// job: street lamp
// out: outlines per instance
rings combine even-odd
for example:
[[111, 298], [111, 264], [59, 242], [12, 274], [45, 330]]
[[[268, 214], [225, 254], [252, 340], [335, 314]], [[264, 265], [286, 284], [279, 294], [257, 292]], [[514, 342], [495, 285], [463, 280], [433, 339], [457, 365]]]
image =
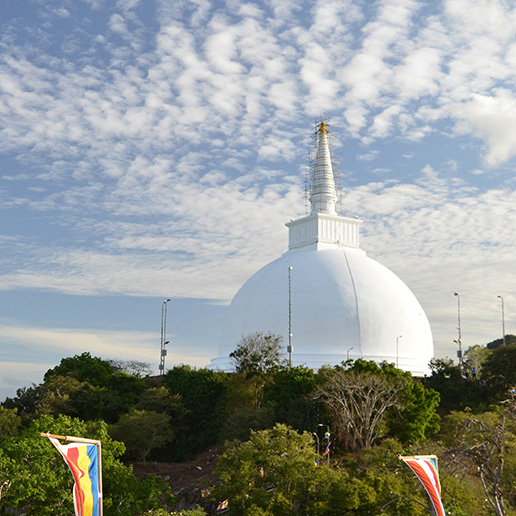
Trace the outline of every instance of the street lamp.
[[292, 354], [293, 350], [292, 339], [293, 336], [292, 331], [292, 316], [291, 303], [292, 299], [291, 292], [291, 272], [294, 268], [290, 265], [288, 268], [288, 345], [287, 349], [288, 355], [288, 364], [290, 368], [292, 365]]
[[167, 303], [171, 301], [171, 299], [167, 299], [162, 303], [161, 322], [161, 328], [160, 351], [159, 374], [164, 376], [165, 370], [165, 358], [167, 354], [165, 346], [170, 342], [166, 340], [166, 331], [167, 309]]
[[459, 365], [460, 374], [462, 377], [463, 371], [463, 365], [462, 348], [461, 325], [461, 314], [460, 301], [460, 297], [459, 293], [455, 292], [454, 295], [457, 296], [458, 306], [457, 305], [458, 313], [458, 340], [456, 341], [458, 345], [458, 349], [457, 353]]
[[355, 348], [353, 347], [352, 347], [348, 349], [347, 352], [347, 357], [346, 361], [349, 361], [349, 357], [350, 351], [351, 351]]
[[504, 307], [504, 298], [500, 295], [496, 296], [501, 299], [501, 303], [502, 321], [502, 329], [503, 345], [507, 344], [506, 343], [505, 334], [506, 336], [505, 330], [505, 326]]
[[324, 437], [327, 441], [327, 446], [325, 450], [325, 454], [327, 455], [327, 459], [329, 463], [330, 457], [329, 447], [330, 445], [330, 439], [331, 435], [329, 429], [329, 425], [325, 425], [320, 423], [316, 426], [319, 427], [326, 427], [326, 431]]
[[319, 437], [317, 433], [318, 432], [313, 432], [314, 437], [315, 435], [317, 446], [316, 450], [317, 452], [317, 456], [319, 456], [320, 450], [320, 442]]

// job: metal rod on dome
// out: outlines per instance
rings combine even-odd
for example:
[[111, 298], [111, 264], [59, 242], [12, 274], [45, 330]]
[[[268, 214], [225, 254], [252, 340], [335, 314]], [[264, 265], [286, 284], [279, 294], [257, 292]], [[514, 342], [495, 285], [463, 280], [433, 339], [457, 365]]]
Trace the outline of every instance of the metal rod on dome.
[[457, 296], [458, 306], [457, 304], [458, 314], [458, 340], [456, 341], [458, 345], [458, 349], [457, 353], [459, 365], [460, 374], [462, 377], [463, 371], [463, 366], [462, 347], [461, 324], [461, 314], [460, 297], [459, 293], [455, 292], [454, 295]]
[[167, 308], [167, 303], [171, 301], [171, 299], [167, 299], [162, 303], [161, 324], [161, 330], [160, 351], [159, 374], [164, 376], [165, 370], [165, 358], [167, 354], [166, 344], [170, 343], [166, 339], [166, 330]]
[[288, 355], [288, 364], [290, 368], [292, 365], [292, 354], [293, 350], [292, 339], [293, 336], [292, 331], [292, 321], [291, 298], [291, 272], [294, 268], [290, 265], [288, 268], [288, 292], [289, 296], [288, 303], [288, 345], [287, 349]]
[[505, 334], [506, 336], [505, 328], [505, 324], [504, 305], [504, 298], [500, 295], [496, 296], [501, 299], [501, 303], [502, 323], [502, 329], [503, 345], [507, 344], [506, 343], [506, 341]]

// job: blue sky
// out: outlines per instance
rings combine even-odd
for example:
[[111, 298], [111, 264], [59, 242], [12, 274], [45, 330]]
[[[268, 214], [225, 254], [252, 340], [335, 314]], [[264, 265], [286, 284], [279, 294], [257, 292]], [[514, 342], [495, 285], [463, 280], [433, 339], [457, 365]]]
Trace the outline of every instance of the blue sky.
[[304, 182], [316, 119], [330, 118], [333, 149], [341, 187], [341, 213], [363, 218], [361, 247], [373, 258], [392, 269], [408, 284], [428, 313], [439, 357], [454, 357], [457, 334], [457, 300], [453, 291], [460, 292], [464, 348], [501, 337], [500, 295], [504, 296], [506, 332], [515, 332], [516, 213], [516, 10], [510, 3], [493, 0], [286, 1], [132, 0], [0, 0], [0, 398], [13, 395], [17, 387], [41, 382], [42, 374], [62, 358], [86, 351], [105, 358], [142, 360], [158, 366], [161, 302], [168, 297], [169, 366], [180, 362], [202, 367], [217, 355], [219, 333], [228, 301], [251, 274], [287, 249], [286, 221], [305, 214]]

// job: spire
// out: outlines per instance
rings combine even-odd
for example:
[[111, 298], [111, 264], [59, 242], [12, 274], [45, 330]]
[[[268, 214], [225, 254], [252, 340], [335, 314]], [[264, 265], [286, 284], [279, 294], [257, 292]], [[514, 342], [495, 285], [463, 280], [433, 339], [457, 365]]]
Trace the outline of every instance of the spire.
[[317, 213], [336, 214], [335, 205], [337, 201], [337, 197], [333, 172], [327, 138], [327, 127], [325, 121], [322, 121], [319, 126], [318, 133], [315, 167], [310, 197], [312, 214]]

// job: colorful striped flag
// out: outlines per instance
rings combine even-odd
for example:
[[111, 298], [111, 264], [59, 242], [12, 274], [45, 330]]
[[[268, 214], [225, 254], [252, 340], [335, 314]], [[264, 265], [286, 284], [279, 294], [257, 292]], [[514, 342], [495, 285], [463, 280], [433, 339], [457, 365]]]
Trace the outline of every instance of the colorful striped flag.
[[445, 516], [445, 512], [441, 498], [441, 488], [438, 471], [437, 458], [434, 454], [433, 455], [425, 456], [398, 457], [402, 460], [409, 466], [419, 479], [425, 488], [429, 496], [437, 516]]
[[225, 510], [228, 509], [228, 501], [227, 499], [225, 500], [219, 504], [216, 510], [219, 511]]
[[259, 473], [261, 478], [265, 477], [264, 476], [264, 468], [260, 466], [259, 469]]
[[323, 455], [328, 455], [330, 453], [330, 449], [331, 443], [330, 441], [324, 451]]
[[99, 473], [99, 464], [98, 449], [96, 444], [92, 444], [80, 442], [73, 442], [67, 445], [63, 445], [56, 438], [48, 436], [55, 448], [61, 453], [71, 472], [75, 483], [73, 493], [75, 516], [101, 516], [101, 493]]

